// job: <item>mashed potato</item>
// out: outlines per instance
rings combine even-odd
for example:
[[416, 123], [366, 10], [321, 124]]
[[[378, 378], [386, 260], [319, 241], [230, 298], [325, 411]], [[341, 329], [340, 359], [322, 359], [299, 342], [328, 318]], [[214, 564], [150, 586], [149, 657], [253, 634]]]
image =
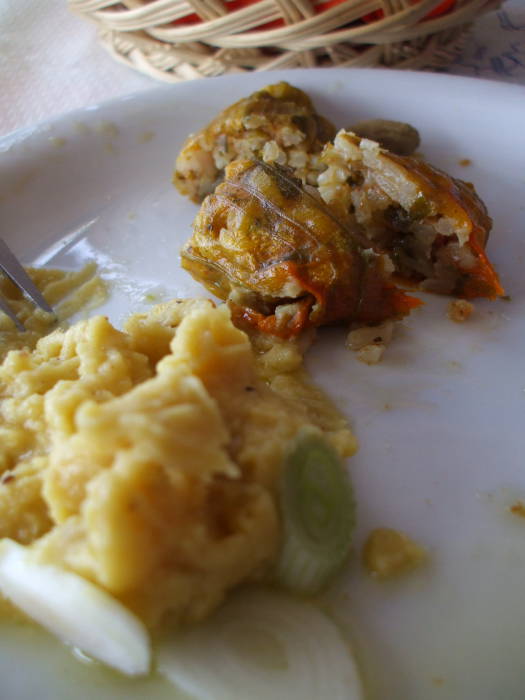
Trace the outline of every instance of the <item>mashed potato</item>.
[[50, 314], [38, 308], [7, 277], [0, 275], [0, 294], [8, 302], [9, 306], [25, 326], [26, 331], [21, 333], [7, 315], [0, 312], [0, 362], [8, 351], [17, 348], [34, 348], [39, 338], [48, 333], [59, 323], [66, 321], [77, 312], [86, 312], [98, 306], [107, 299], [107, 290], [105, 282], [97, 273], [97, 264], [89, 263], [79, 270], [69, 271], [60, 269], [38, 268], [28, 268], [27, 272], [50, 305], [54, 308], [56, 315]]
[[282, 460], [291, 440], [303, 425], [318, 425], [343, 457], [355, 452], [355, 440], [343, 418], [320, 391], [306, 381], [300, 349], [292, 343], [251, 343], [246, 334], [232, 325], [227, 308], [201, 299], [160, 305], [148, 313], [132, 316], [121, 333], [102, 316], [78, 323], [66, 331], [58, 330], [40, 340], [33, 351], [23, 349], [9, 352], [0, 369], [0, 535], [33, 546], [40, 560], [68, 568], [99, 584], [154, 626], [168, 612], [178, 621], [193, 621], [206, 615], [236, 583], [266, 576], [280, 547], [280, 523], [275, 491]]

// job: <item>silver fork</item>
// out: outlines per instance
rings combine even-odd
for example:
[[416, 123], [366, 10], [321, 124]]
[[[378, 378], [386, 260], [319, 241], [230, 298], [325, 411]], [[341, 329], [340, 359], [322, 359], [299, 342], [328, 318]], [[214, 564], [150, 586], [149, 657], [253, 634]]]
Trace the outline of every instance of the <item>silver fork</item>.
[[[38, 306], [45, 311], [54, 314], [52, 307], [48, 304], [23, 267], [2, 238], [0, 238], [0, 268], [11, 280], [16, 286], [27, 294], [34, 302]], [[8, 303], [0, 294], [0, 308], [15, 324], [18, 330], [25, 331], [25, 327], [10, 307]]]

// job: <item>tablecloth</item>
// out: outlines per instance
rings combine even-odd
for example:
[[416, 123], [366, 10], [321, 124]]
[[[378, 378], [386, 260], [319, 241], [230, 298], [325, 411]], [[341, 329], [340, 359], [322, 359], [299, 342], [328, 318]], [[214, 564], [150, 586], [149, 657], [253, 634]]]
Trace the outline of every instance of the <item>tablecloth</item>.
[[[74, 15], [68, 10], [65, 0], [0, 0], [0, 135], [21, 127], [27, 126], [64, 112], [151, 87], [157, 84], [153, 79], [140, 74], [117, 62], [99, 45], [94, 25]], [[461, 55], [447, 70], [451, 73], [514, 82], [525, 86], [525, 0], [507, 0], [499, 10], [483, 16], [476, 22]]]

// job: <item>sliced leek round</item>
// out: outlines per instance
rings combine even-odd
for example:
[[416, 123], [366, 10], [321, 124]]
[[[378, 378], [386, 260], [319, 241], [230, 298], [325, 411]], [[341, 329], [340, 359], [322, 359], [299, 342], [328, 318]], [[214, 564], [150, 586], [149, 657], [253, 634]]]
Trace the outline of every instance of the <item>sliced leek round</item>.
[[281, 481], [280, 500], [283, 529], [283, 543], [276, 571], [277, 581], [294, 592], [315, 593], [327, 585], [348, 558], [355, 524], [355, 503], [352, 488], [342, 460], [318, 429], [309, 426], [300, 431], [285, 461]]
[[35, 561], [31, 550], [9, 539], [2, 539], [0, 543], [0, 592], [27, 615], [73, 647], [127, 675], [134, 676], [148, 673], [151, 660], [151, 650], [148, 632], [141, 621], [118, 601], [94, 584], [76, 574], [52, 565], [43, 564]]
[[180, 690], [199, 700], [360, 700], [363, 696], [359, 674], [348, 643], [333, 622], [315, 606], [286, 594], [263, 590], [238, 592], [213, 616], [204, 623], [185, 632], [175, 631], [161, 643], [158, 653], [158, 665], [160, 672]]

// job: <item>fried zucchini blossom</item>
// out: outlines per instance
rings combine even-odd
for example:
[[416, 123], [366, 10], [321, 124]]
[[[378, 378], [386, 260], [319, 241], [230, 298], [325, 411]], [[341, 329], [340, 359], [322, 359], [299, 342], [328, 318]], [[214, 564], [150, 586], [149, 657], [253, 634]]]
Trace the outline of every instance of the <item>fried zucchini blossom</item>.
[[492, 223], [484, 204], [471, 184], [452, 177], [420, 158], [399, 155], [387, 150], [374, 141], [340, 130], [332, 144], [326, 146], [321, 159], [327, 168], [319, 177], [319, 191], [324, 200], [341, 220], [357, 222], [366, 233], [370, 245], [388, 253], [402, 279], [419, 285], [422, 290], [468, 298], [478, 297], [497, 298], [505, 293], [499, 279], [484, 250]]
[[356, 224], [343, 225], [322, 201], [314, 188], [304, 187], [287, 169], [252, 160], [238, 160], [227, 166], [224, 181], [203, 203], [193, 225], [193, 235], [182, 250], [182, 266], [210, 291], [229, 303], [238, 322], [254, 326], [264, 332], [286, 338], [296, 336], [307, 328], [339, 322], [379, 323], [387, 319], [402, 317], [422, 302], [408, 296], [391, 282], [390, 277], [393, 268], [388, 257], [373, 250]]
[[188, 137], [176, 160], [173, 182], [180, 193], [199, 203], [208, 194], [212, 192], [223, 176], [225, 166], [236, 159], [259, 158], [265, 162], [286, 165], [304, 182], [316, 184], [318, 174], [325, 167], [320, 162], [320, 155], [324, 145], [335, 137], [336, 129], [327, 119], [317, 113], [309, 97], [303, 91], [283, 81], [266, 87], [231, 105], [218, 115], [204, 128]]

